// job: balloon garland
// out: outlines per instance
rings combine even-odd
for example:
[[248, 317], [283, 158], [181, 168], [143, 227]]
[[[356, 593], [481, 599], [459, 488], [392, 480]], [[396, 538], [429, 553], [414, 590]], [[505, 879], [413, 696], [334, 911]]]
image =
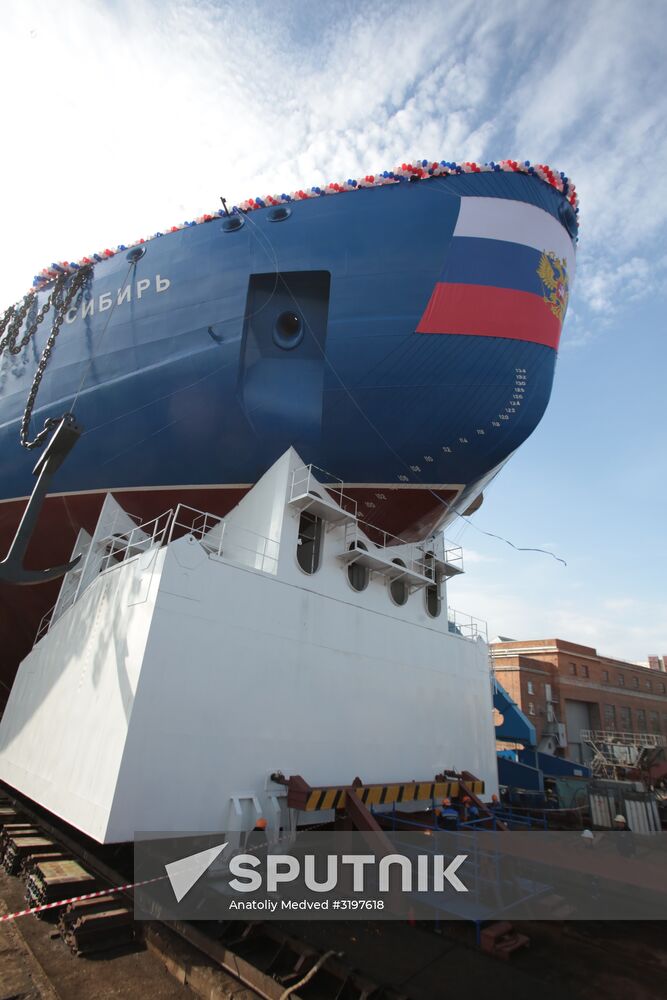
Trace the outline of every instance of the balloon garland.
[[[519, 172], [534, 177], [561, 192], [572, 207], [576, 217], [579, 211], [578, 199], [574, 185], [563, 172], [555, 171], [545, 164], [532, 165], [529, 161], [504, 160], [480, 164], [467, 161], [463, 163], [429, 161], [424, 159], [402, 164], [393, 170], [367, 175], [358, 179], [349, 179], [341, 183], [330, 183], [323, 187], [312, 187], [278, 195], [269, 195], [247, 199], [231, 209], [231, 213], [244, 213], [272, 206], [384, 185], [425, 180], [430, 178], [469, 173], [498, 172]], [[149, 237], [139, 239], [127, 245], [122, 244], [113, 249], [106, 249], [86, 256], [75, 262], [64, 261], [53, 263], [34, 277], [31, 290], [37, 291], [54, 281], [59, 275], [75, 273], [80, 267], [93, 265], [133, 247], [180, 230], [209, 222], [228, 214], [225, 210], [219, 209], [212, 213], [206, 213], [193, 220], [169, 227], [163, 232], [157, 232]]]

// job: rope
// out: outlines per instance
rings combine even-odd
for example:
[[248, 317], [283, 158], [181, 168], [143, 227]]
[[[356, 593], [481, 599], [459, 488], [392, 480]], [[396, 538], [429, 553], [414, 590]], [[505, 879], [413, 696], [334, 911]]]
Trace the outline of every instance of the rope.
[[315, 964], [303, 978], [284, 991], [280, 996], [279, 1000], [287, 1000], [296, 991], [308, 983], [325, 963], [330, 958], [334, 956], [341, 958], [344, 953], [333, 950], [329, 950], [321, 956]]

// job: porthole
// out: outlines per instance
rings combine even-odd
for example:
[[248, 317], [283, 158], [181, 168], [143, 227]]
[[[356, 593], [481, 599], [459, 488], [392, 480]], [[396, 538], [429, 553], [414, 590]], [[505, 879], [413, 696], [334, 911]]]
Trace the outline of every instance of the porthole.
[[[392, 599], [396, 605], [401, 606], [406, 604], [408, 597], [408, 584], [404, 577], [402, 576], [390, 581], [390, 592]], [[405, 564], [402, 560], [397, 558], [391, 561], [397, 565], [405, 568]]]
[[304, 332], [302, 318], [293, 310], [286, 310], [279, 314], [276, 320], [274, 328], [273, 337], [274, 342], [281, 348], [285, 350], [290, 350], [298, 346], [303, 339]]
[[[355, 591], [360, 592], [364, 591], [368, 585], [370, 576], [369, 568], [357, 562], [351, 562], [348, 566], [347, 570], [349, 583]], [[367, 546], [360, 540], [349, 545], [349, 552], [356, 549], [360, 550], [367, 551]]]
[[126, 255], [126, 259], [132, 263], [136, 263], [145, 255], [146, 251], [145, 245], [138, 245], [130, 250]]
[[442, 602], [441, 601], [440, 584], [439, 581], [425, 588], [425, 602], [427, 614], [432, 618], [436, 618], [440, 615]]
[[245, 223], [245, 218], [239, 214], [232, 214], [225, 217], [222, 221], [222, 230], [225, 232], [233, 232], [242, 228]]
[[427, 613], [431, 618], [436, 618], [440, 615], [441, 607], [441, 582], [440, 577], [435, 567], [435, 560], [434, 553], [429, 551], [425, 553], [424, 562], [424, 575], [434, 582], [425, 588], [425, 605]]
[[291, 209], [286, 206], [276, 206], [271, 208], [267, 216], [269, 222], [276, 222], [283, 221], [291, 215]]
[[306, 573], [310, 575], [314, 574], [320, 567], [323, 530], [323, 521], [308, 511], [303, 511], [300, 516], [297, 549], [297, 561], [300, 568]]

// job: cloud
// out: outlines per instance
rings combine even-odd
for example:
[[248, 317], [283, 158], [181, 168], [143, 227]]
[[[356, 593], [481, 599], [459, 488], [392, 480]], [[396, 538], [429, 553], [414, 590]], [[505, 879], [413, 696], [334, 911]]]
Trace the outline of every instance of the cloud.
[[585, 258], [580, 271], [580, 279], [584, 285], [587, 304], [593, 313], [606, 316], [616, 311], [621, 303], [625, 307], [657, 291], [663, 294], [667, 277], [667, 255], [651, 259], [640, 256], [634, 256], [625, 260], [614, 260], [601, 255], [599, 259], [589, 256]]
[[391, 3], [375, 6], [348, 3], [316, 9], [299, 3], [225, 3], [142, 0], [108, 3], [74, 0], [58, 7], [29, 0], [8, 10], [0, 55], [0, 86], [13, 97], [3, 108], [4, 126], [15, 155], [5, 157], [5, 230], [11, 234], [13, 252], [0, 287], [0, 298], [14, 299], [45, 263], [137, 237], [217, 206], [220, 193], [231, 200], [364, 173], [416, 156], [487, 159], [512, 154], [554, 163], [576, 179], [582, 198], [582, 248], [590, 277], [574, 293], [595, 313], [609, 313], [618, 303], [608, 286], [620, 287], [627, 276], [635, 297], [654, 289], [643, 244], [648, 235], [663, 232], [667, 218], [667, 175], [640, 159], [649, 141], [656, 164], [667, 154], [667, 95], [659, 45], [667, 24], [666, 11], [657, 3], [615, 6], [613, 18], [606, 3], [563, 3], [545, 31], [545, 7], [518, 0], [480, 12], [477, 3]]
[[[665, 296], [667, 260], [649, 249], [666, 241], [667, 220], [667, 90], [663, 48], [667, 27], [667, 7], [659, 0], [634, 4], [564, 0], [556, 6], [530, 0], [506, 0], [501, 4], [431, 0], [361, 4], [347, 0], [329, 4], [172, 0], [68, 0], [66, 5], [26, 0], [4, 7], [0, 45], [0, 85], [3, 95], [3, 232], [5, 252], [0, 280], [0, 303], [15, 301], [45, 264], [132, 240], [217, 207], [220, 194], [230, 201], [366, 173], [419, 155], [450, 159], [525, 157], [565, 170], [576, 181], [583, 209], [578, 271], [563, 346], [587, 350], [616, 312], [650, 295]], [[507, 577], [482, 587], [465, 579], [451, 587], [504, 634], [578, 634], [626, 656], [659, 644], [657, 606], [633, 613], [631, 624], [601, 604], [584, 616], [561, 596], [562, 568], [551, 559], [535, 556], [525, 581], [516, 562], [510, 592]], [[536, 558], [551, 586], [534, 586]], [[467, 552], [468, 563], [490, 562], [494, 559]]]
[[497, 562], [495, 558], [489, 555], [467, 547], [465, 547], [464, 554], [464, 561], [466, 565], [472, 565], [487, 564]]
[[[660, 4], [650, 2], [639, 7], [593, 3], [577, 6], [575, 25], [565, 16], [547, 45], [541, 45], [515, 94], [517, 142], [527, 156], [540, 156], [567, 164], [568, 173], [575, 179], [581, 202], [581, 225], [578, 274], [572, 302], [593, 318], [606, 317], [657, 291], [664, 295], [664, 263], [656, 264], [646, 251], [655, 239], [664, 241], [667, 224], [667, 174], [657, 166], [667, 157], [667, 92], [660, 46], [667, 27], [667, 10]], [[595, 336], [591, 328], [583, 337], [580, 331], [570, 346], [586, 344]], [[574, 14], [574, 6], [565, 4], [564, 13]]]
[[[575, 588], [568, 577], [561, 575], [560, 581], [545, 573], [542, 581], [536, 580], [540, 573], [534, 562], [522, 572], [510, 571], [506, 562], [504, 566], [506, 578], [500, 581], [498, 569], [492, 576], [493, 568], [485, 567], [483, 580], [474, 575], [451, 584], [448, 590], [448, 604], [468, 611], [473, 607], [475, 616], [487, 621], [489, 637], [500, 634], [513, 636], [517, 639], [561, 638], [592, 646], [607, 655], [638, 662], [654, 649], [662, 649], [665, 642], [665, 622], [667, 618], [667, 604], [659, 601], [635, 601], [621, 595], [609, 598], [599, 598], [587, 588], [585, 601], [568, 596]], [[506, 581], [510, 575], [512, 582], [510, 587]]]

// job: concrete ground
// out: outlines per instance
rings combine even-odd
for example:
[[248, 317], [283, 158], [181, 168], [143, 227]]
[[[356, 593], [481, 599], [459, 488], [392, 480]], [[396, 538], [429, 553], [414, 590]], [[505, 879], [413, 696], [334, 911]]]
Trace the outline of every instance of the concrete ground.
[[[146, 950], [105, 953], [93, 958], [75, 958], [55, 930], [55, 924], [30, 915], [0, 924], [0, 1000], [120, 1000], [192, 1000], [193, 994], [169, 974], [160, 960]], [[0, 914], [18, 911], [25, 906], [22, 881], [0, 870]]]
[[667, 941], [662, 924], [609, 922], [605, 924], [563, 923], [515, 924], [516, 929], [530, 937], [530, 947], [515, 953], [507, 963], [474, 949], [473, 928], [463, 923], [443, 925], [440, 935], [427, 926], [410, 927], [403, 923], [387, 921], [383, 922], [295, 922], [281, 927], [323, 949], [334, 948], [344, 953], [344, 962], [364, 971], [381, 984], [388, 984], [405, 992], [413, 1000], [436, 1000], [455, 997], [529, 1000], [664, 1000], [667, 995]]
[[[372, 977], [375, 981], [401, 990], [413, 1000], [437, 1000], [455, 996], [523, 1000], [663, 1000], [667, 994], [667, 943], [661, 923], [564, 924], [548, 923], [515, 926], [530, 937], [531, 945], [504, 963], [474, 949], [472, 929], [463, 923], [443, 925], [440, 935], [427, 926], [388, 922], [281, 922], [281, 928], [309, 941], [323, 951], [333, 949], [343, 952], [343, 962]], [[95, 958], [74, 958], [51, 923], [28, 916], [0, 925], [0, 1000], [187, 1000], [195, 995], [167, 972], [161, 960], [147, 950], [104, 953]], [[0, 870], [0, 914], [23, 908], [23, 883]], [[229, 996], [249, 996], [235, 984], [231, 984]]]

